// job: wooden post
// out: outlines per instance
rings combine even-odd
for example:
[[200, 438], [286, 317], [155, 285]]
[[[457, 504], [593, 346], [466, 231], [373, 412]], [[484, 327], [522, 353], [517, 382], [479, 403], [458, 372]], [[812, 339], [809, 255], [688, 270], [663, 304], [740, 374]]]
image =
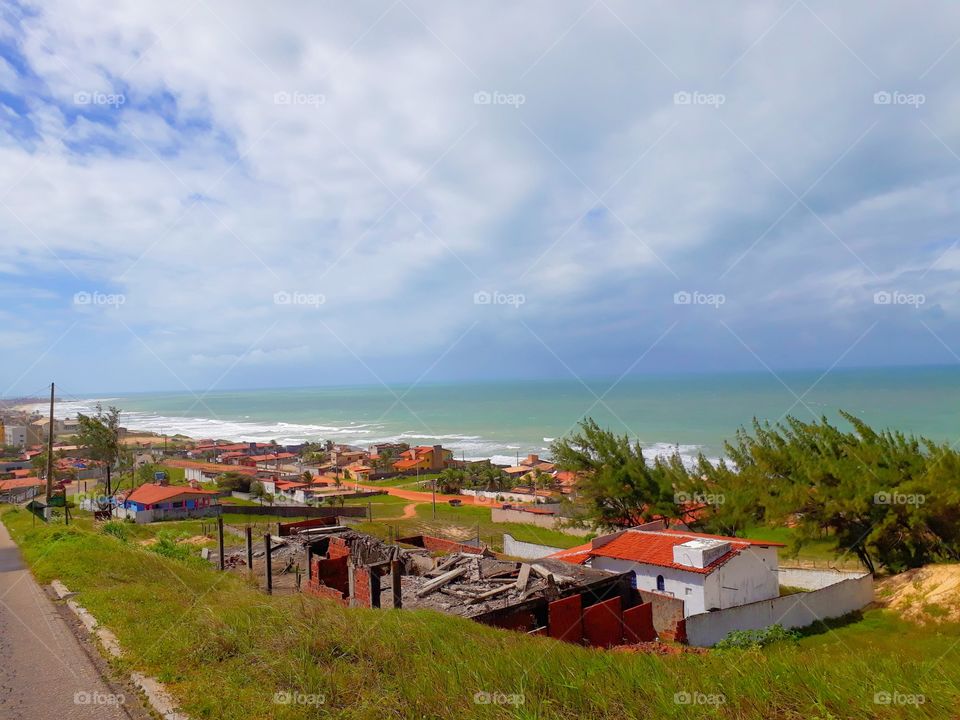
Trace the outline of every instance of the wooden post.
[[272, 568], [271, 545], [271, 535], [267, 532], [264, 536], [265, 558], [265, 571], [266, 589], [267, 593], [272, 593]]
[[221, 571], [225, 569], [224, 546], [224, 539], [223, 518], [218, 516], [217, 521], [218, 543], [218, 566]]
[[312, 545], [308, 544], [306, 547], [307, 574], [308, 585], [312, 577]]
[[392, 585], [393, 607], [396, 609], [402, 609], [401, 566], [400, 560], [393, 560], [390, 565]]
[[246, 554], [248, 573], [253, 573], [253, 550], [252, 529], [249, 525], [245, 528], [246, 540]]

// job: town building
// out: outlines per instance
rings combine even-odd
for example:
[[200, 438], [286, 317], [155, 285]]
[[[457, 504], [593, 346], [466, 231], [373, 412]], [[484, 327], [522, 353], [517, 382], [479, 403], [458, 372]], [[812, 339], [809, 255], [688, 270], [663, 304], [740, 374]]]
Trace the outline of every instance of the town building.
[[3, 429], [4, 432], [3, 445], [21, 448], [27, 446], [27, 427], [23, 425], [6, 425]]
[[115, 516], [127, 519], [132, 519], [137, 523], [147, 523], [160, 520], [207, 516], [219, 514], [220, 509], [217, 491], [198, 489], [181, 486], [175, 486], [146, 483], [126, 494], [114, 510]]
[[398, 472], [426, 471], [436, 472], [454, 466], [453, 452], [438, 445], [432, 446], [418, 446], [405, 451], [400, 454], [400, 459], [394, 463], [394, 467]]
[[784, 547], [782, 543], [709, 535], [678, 530], [635, 528], [593, 539], [590, 543], [553, 554], [552, 558], [614, 572], [632, 572], [635, 578], [634, 586], [637, 590], [654, 592], [683, 600], [684, 617], [779, 597], [777, 548]]
[[253, 478], [257, 477], [258, 469], [251, 467], [236, 466], [175, 458], [164, 459], [164, 464], [169, 467], [182, 468], [185, 472], [185, 480], [195, 482], [214, 482], [216, 478], [228, 472]]

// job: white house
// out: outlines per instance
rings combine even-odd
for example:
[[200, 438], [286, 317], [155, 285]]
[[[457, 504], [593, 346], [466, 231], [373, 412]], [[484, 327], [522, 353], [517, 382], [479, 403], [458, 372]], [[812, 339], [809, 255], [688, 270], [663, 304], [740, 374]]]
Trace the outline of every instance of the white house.
[[557, 553], [551, 556], [595, 568], [620, 572], [632, 571], [635, 575], [637, 589], [662, 593], [684, 600], [684, 617], [779, 597], [777, 547], [783, 547], [781, 543], [709, 535], [677, 530], [649, 530], [631, 529], [594, 539], [588, 544]]

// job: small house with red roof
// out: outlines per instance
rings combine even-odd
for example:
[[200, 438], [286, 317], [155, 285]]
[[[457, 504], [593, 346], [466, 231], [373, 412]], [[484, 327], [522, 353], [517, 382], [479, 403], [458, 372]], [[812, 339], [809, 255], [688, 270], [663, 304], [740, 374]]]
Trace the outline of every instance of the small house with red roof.
[[189, 487], [146, 483], [129, 492], [115, 509], [115, 515], [134, 520], [138, 523], [146, 523], [158, 520], [214, 515], [219, 512], [219, 492], [212, 490], [197, 489]]
[[784, 546], [780, 543], [704, 534], [680, 530], [631, 528], [627, 530], [596, 538], [589, 543], [555, 553], [548, 557], [599, 569], [620, 572], [633, 572], [635, 589], [672, 596], [684, 602], [684, 617], [779, 597], [778, 562], [777, 548]]

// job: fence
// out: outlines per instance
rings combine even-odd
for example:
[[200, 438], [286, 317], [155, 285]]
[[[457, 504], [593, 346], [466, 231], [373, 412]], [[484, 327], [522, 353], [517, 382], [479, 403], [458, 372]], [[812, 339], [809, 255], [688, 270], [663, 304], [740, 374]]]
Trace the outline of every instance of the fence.
[[787, 628], [803, 628], [828, 619], [837, 618], [862, 609], [873, 601], [873, 579], [869, 573], [813, 570], [798, 568], [784, 568], [779, 571], [781, 584], [804, 588], [808, 587], [816, 589], [734, 607], [690, 616], [686, 618], [686, 631], [689, 644], [704, 647], [713, 646], [733, 631], [762, 629], [777, 624]]
[[328, 507], [294, 506], [284, 504], [269, 506], [221, 506], [225, 513], [229, 512], [233, 514], [284, 517], [303, 517], [307, 518], [328, 517], [361, 517], [366, 518], [368, 514], [368, 506], [334, 506]]
[[495, 508], [491, 508], [491, 521], [497, 523], [503, 523], [507, 522], [532, 525], [561, 532], [572, 535], [585, 536], [594, 531], [583, 528], [566, 527], [567, 518], [553, 514], [539, 513], [511, 508]]

